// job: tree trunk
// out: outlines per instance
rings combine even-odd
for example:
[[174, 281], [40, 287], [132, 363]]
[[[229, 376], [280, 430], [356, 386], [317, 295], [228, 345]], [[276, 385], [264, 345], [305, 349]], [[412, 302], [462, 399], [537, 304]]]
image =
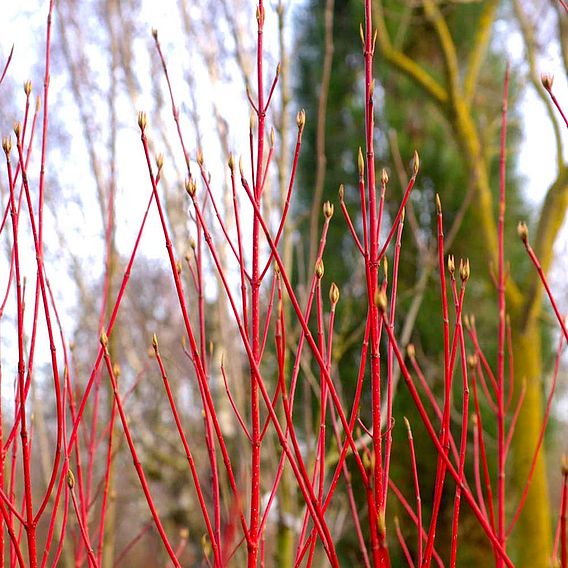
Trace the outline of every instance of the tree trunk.
[[[522, 327], [518, 317], [513, 320], [513, 347], [515, 371], [515, 401], [522, 387], [522, 381], [526, 379], [526, 394], [518, 420], [512, 445], [508, 470], [511, 476], [515, 508], [521, 497], [531, 465], [543, 419], [543, 380], [540, 326], [536, 316]], [[525, 567], [548, 566], [552, 549], [549, 497], [544, 454], [541, 448], [537, 462], [533, 478], [523, 511], [513, 533], [516, 567], [521, 568]]]

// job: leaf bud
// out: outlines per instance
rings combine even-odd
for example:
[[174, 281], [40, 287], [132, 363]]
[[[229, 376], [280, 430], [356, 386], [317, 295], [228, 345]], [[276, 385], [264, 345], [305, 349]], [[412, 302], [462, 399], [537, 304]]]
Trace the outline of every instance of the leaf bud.
[[455, 272], [455, 260], [454, 255], [448, 255], [447, 266], [448, 264], [448, 269], [449, 273], [453, 276]]
[[325, 218], [327, 219], [331, 219], [331, 216], [332, 218], [334, 212], [334, 208], [333, 204], [330, 203], [330, 201], [326, 201], [323, 205], [323, 213]]
[[528, 241], [528, 228], [525, 222], [521, 220], [518, 224], [517, 229], [518, 234], [523, 243], [526, 244]]
[[460, 277], [463, 283], [467, 282], [470, 276], [470, 264], [469, 259], [460, 259], [460, 267], [459, 269]]
[[467, 358], [467, 363], [470, 369], [474, 369], [477, 367], [478, 361], [477, 355], [473, 354], [475, 355], [469, 355]]
[[407, 354], [410, 359], [414, 359], [415, 357], [415, 347], [413, 343], [409, 343], [406, 350], [407, 352]]
[[380, 312], [384, 314], [387, 308], [387, 296], [385, 291], [381, 288], [377, 288], [374, 295], [374, 303], [378, 308]]
[[195, 195], [196, 191], [196, 183], [193, 177], [190, 177], [185, 179], [185, 189], [189, 196], [192, 197]]
[[542, 73], [541, 76], [541, 82], [544, 88], [549, 92], [551, 91], [553, 85], [554, 79], [554, 75], [553, 75], [549, 73]]
[[302, 132], [304, 128], [306, 119], [305, 109], [301, 109], [297, 114], [296, 121], [299, 131]]
[[359, 175], [361, 178], [364, 174], [364, 160], [361, 147], [359, 147], [358, 154], [358, 167]]
[[24, 91], [26, 95], [27, 96], [29, 96], [31, 94], [32, 88], [32, 83], [30, 80], [26, 80], [24, 84]]
[[156, 156], [156, 164], [158, 171], [161, 171], [162, 167], [163, 169], [164, 159], [164, 155], [161, 153]]
[[323, 277], [324, 273], [324, 264], [322, 259], [318, 259], [315, 266], [315, 273], [317, 278], [320, 279]]
[[69, 469], [68, 468], [67, 475], [67, 484], [69, 488], [69, 489], [73, 489], [75, 484], [75, 478], [73, 472]]
[[8, 157], [10, 153], [12, 148], [12, 144], [11, 137], [10, 138], [9, 136], [2, 139], [2, 147], [7, 157]]
[[382, 184], [386, 186], [388, 184], [389, 180], [389, 176], [387, 171], [385, 167], [384, 169], [383, 167], [381, 175], [381, 180]]
[[413, 165], [413, 176], [415, 177], [418, 173], [420, 166], [420, 158], [418, 153], [415, 149], [414, 151], [413, 162], [412, 167]]
[[139, 127], [142, 132], [146, 129], [147, 123], [147, 116], [145, 112], [141, 111], [139, 111], [137, 116], [138, 124]]
[[232, 153], [230, 153], [229, 156], [228, 161], [228, 165], [232, 173], [234, 170], [234, 157]]
[[333, 306], [335, 306], [339, 300], [340, 294], [340, 292], [338, 286], [337, 286], [334, 281], [331, 285], [329, 293], [329, 298], [332, 305]]
[[341, 203], [344, 199], [344, 195], [345, 189], [343, 184], [340, 184], [339, 187], [338, 192], [338, 196]]

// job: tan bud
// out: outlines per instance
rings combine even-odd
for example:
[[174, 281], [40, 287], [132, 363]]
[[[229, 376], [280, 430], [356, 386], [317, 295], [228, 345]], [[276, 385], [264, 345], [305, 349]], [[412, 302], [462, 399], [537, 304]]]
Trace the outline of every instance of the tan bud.
[[329, 298], [332, 305], [333, 306], [335, 306], [339, 300], [340, 294], [340, 292], [338, 286], [337, 286], [334, 281], [331, 285], [329, 293]]
[[442, 212], [442, 208], [440, 199], [439, 194], [436, 194], [436, 199], [435, 197], [436, 203], [436, 207], [437, 213], [439, 216]]
[[332, 218], [334, 212], [334, 208], [333, 204], [330, 203], [330, 201], [326, 201], [323, 206], [323, 213], [325, 218], [327, 219], [331, 219], [331, 216]]
[[460, 259], [460, 266], [459, 270], [460, 276], [461, 279], [464, 283], [468, 281], [470, 277], [470, 263], [468, 258], [464, 259], [466, 260]]
[[297, 114], [296, 121], [299, 131], [302, 132], [304, 128], [306, 119], [306, 114], [304, 109], [301, 109]]
[[241, 178], [244, 178], [244, 170], [242, 156], [240, 156], [239, 159], [239, 170]]
[[541, 82], [544, 88], [549, 92], [552, 88], [554, 80], [554, 75], [553, 75], [549, 73], [542, 73], [541, 76]]
[[362, 44], [364, 50], [365, 47], [365, 40], [363, 26], [361, 22], [359, 28], [360, 33], [360, 37]]
[[211, 553], [211, 544], [206, 534], [204, 534], [201, 539], [201, 544], [204, 555], [208, 559]]
[[117, 362], [116, 361], [113, 365], [113, 373], [115, 377], [116, 378], [120, 377], [121, 373], [121, 368], [119, 363]]
[[470, 369], [474, 369], [477, 367], [478, 361], [477, 355], [473, 354], [475, 355], [469, 355], [467, 358], [467, 363], [470, 368]]
[[176, 262], [176, 270], [178, 275], [181, 275], [183, 267], [182, 261], [178, 260]]
[[413, 343], [409, 343], [406, 350], [407, 352], [407, 354], [410, 359], [414, 359], [415, 357], [415, 347]]
[[386, 186], [388, 184], [389, 180], [389, 176], [387, 171], [385, 167], [384, 169], [383, 167], [381, 175], [381, 180], [382, 184]]
[[189, 243], [192, 250], [195, 251], [196, 247], [196, 242], [194, 237], [190, 237]]
[[250, 115], [249, 116], [249, 127], [250, 131], [253, 131], [255, 127], [256, 123], [256, 117], [254, 111], [251, 111]]
[[280, 61], [277, 65], [276, 71], [276, 75], [278, 78], [281, 72], [281, 65]]
[[75, 484], [75, 478], [73, 472], [69, 469], [67, 472], [67, 484], [69, 488], [69, 489], [73, 489]]
[[455, 260], [454, 255], [448, 255], [447, 264], [449, 273], [453, 276], [455, 272]]
[[156, 156], [156, 165], [159, 172], [163, 168], [164, 160], [164, 155], [161, 153]]
[[26, 80], [24, 84], [24, 91], [26, 95], [27, 96], [29, 96], [31, 94], [32, 88], [32, 83], [30, 80]]
[[413, 165], [413, 176], [415, 177], [418, 173], [420, 166], [420, 158], [418, 153], [415, 149], [414, 151], [413, 162], [412, 167]]
[[411, 428], [410, 423], [406, 416], [403, 417], [408, 434], [409, 439], [412, 439], [412, 432]]
[[142, 132], [146, 129], [147, 125], [147, 116], [145, 112], [141, 111], [139, 111], [137, 116], [138, 124], [139, 127]]
[[518, 224], [517, 229], [518, 234], [522, 241], [525, 245], [528, 241], [528, 228], [525, 222], [521, 220]]
[[196, 183], [193, 177], [190, 177], [185, 180], [185, 189], [187, 193], [190, 197], [194, 197], [196, 192]]
[[387, 296], [385, 291], [381, 288], [377, 288], [374, 297], [374, 302], [377, 307], [381, 313], [385, 313], [387, 309]]
[[108, 337], [104, 329], [103, 329], [100, 334], [100, 342], [104, 349], [108, 344]]
[[196, 160], [199, 166], [202, 167], [203, 167], [204, 162], [204, 158], [202, 149], [198, 149], [197, 152]]
[[338, 196], [341, 203], [344, 199], [344, 195], [345, 189], [343, 184], [340, 184], [338, 191]]
[[275, 131], [273, 127], [272, 127], [270, 131], [269, 137], [270, 147], [273, 148], [274, 148], [275, 144]]
[[229, 154], [228, 162], [229, 170], [230, 168], [231, 172], [234, 172], [234, 157], [232, 153]]
[[315, 273], [318, 279], [322, 278], [324, 274], [324, 264], [322, 259], [318, 259], [316, 262], [315, 269]]
[[156, 334], [154, 333], [152, 337], [152, 346], [154, 350], [157, 350], [158, 348], [158, 339]]
[[377, 528], [379, 535], [384, 538], [386, 534], [386, 525], [385, 514], [383, 510], [382, 510], [377, 513]]
[[364, 174], [364, 171], [365, 165], [362, 151], [361, 147], [359, 147], [358, 152], [358, 167], [359, 175], [361, 178]]
[[9, 137], [4, 137], [2, 140], [2, 147], [7, 157], [8, 157], [12, 149], [12, 144], [11, 137], [7, 136]]
[[22, 127], [21, 122], [15, 122], [14, 125], [13, 129], [16, 137], [17, 142], [19, 142], [21, 135]]

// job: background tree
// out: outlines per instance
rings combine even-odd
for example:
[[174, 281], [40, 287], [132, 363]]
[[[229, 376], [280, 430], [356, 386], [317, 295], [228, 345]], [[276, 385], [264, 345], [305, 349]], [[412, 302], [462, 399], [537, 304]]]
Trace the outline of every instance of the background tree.
[[[408, 208], [409, 231], [405, 236], [400, 276], [403, 289], [400, 306], [406, 317], [401, 333], [404, 342], [411, 340], [423, 356], [440, 352], [439, 298], [433, 272], [436, 263], [433, 206], [435, 192], [441, 196], [446, 224], [446, 251], [470, 258], [477, 282], [466, 303], [486, 331], [496, 329], [495, 292], [497, 193], [499, 185], [498, 141], [504, 68], [508, 57], [503, 39], [499, 41], [495, 23], [511, 18], [511, 6], [495, 1], [469, 3], [435, 2], [404, 3], [377, 0], [374, 5], [377, 17], [377, 73], [380, 80], [379, 141], [383, 161], [395, 183], [404, 189], [408, 175], [406, 166], [414, 148], [419, 148], [423, 170]], [[328, 166], [322, 193], [324, 199], [332, 199], [339, 183], [346, 183], [346, 196], [356, 196], [356, 147], [362, 143], [362, 136], [355, 126], [361, 119], [360, 87], [362, 78], [355, 62], [361, 57], [360, 48], [336, 30], [356, 32], [360, 10], [359, 2], [338, 2], [333, 9], [333, 46], [332, 83], [326, 86], [324, 59], [329, 50], [326, 28], [329, 2], [313, 1], [307, 13], [297, 17], [301, 26], [300, 45], [308, 46], [301, 51], [296, 93], [314, 118], [305, 132], [310, 151], [301, 171], [306, 201], [315, 187], [322, 142]], [[536, 281], [518, 244], [506, 250], [512, 268], [507, 289], [508, 310], [512, 321], [517, 393], [526, 377], [528, 389], [514, 442], [513, 460], [509, 467], [516, 488], [512, 502], [520, 498], [537, 438], [543, 407], [542, 390], [550, 353], [543, 336], [541, 296], [535, 289]], [[555, 9], [540, 7], [529, 17], [517, 1], [513, 4], [525, 43], [530, 82], [546, 106], [555, 131], [558, 156], [558, 175], [546, 195], [537, 226], [536, 242], [548, 270], [552, 257], [552, 248], [567, 206], [559, 119], [540, 83], [536, 37], [547, 25], [547, 45], [562, 40], [564, 16]], [[548, 560], [551, 533], [546, 472], [541, 453], [523, 516], [515, 530], [517, 558], [520, 566], [544, 565]], [[515, 157], [520, 138], [519, 116], [515, 114], [525, 83], [526, 65], [513, 66], [507, 183], [507, 235], [514, 235], [517, 220], [528, 215], [520, 193]], [[341, 221], [334, 223], [329, 239], [334, 243], [333, 250], [341, 250], [341, 241], [350, 238]], [[328, 258], [326, 270], [345, 272], [350, 257]], [[412, 412], [400, 392], [397, 401], [398, 416]], [[327, 92], [327, 113], [323, 123], [317, 106]], [[495, 343], [488, 339], [485, 345], [496, 358]], [[478, 545], [462, 554], [480, 553]], [[428, 470], [428, 460], [423, 457], [422, 470]], [[340, 374], [348, 381], [349, 372]]]

